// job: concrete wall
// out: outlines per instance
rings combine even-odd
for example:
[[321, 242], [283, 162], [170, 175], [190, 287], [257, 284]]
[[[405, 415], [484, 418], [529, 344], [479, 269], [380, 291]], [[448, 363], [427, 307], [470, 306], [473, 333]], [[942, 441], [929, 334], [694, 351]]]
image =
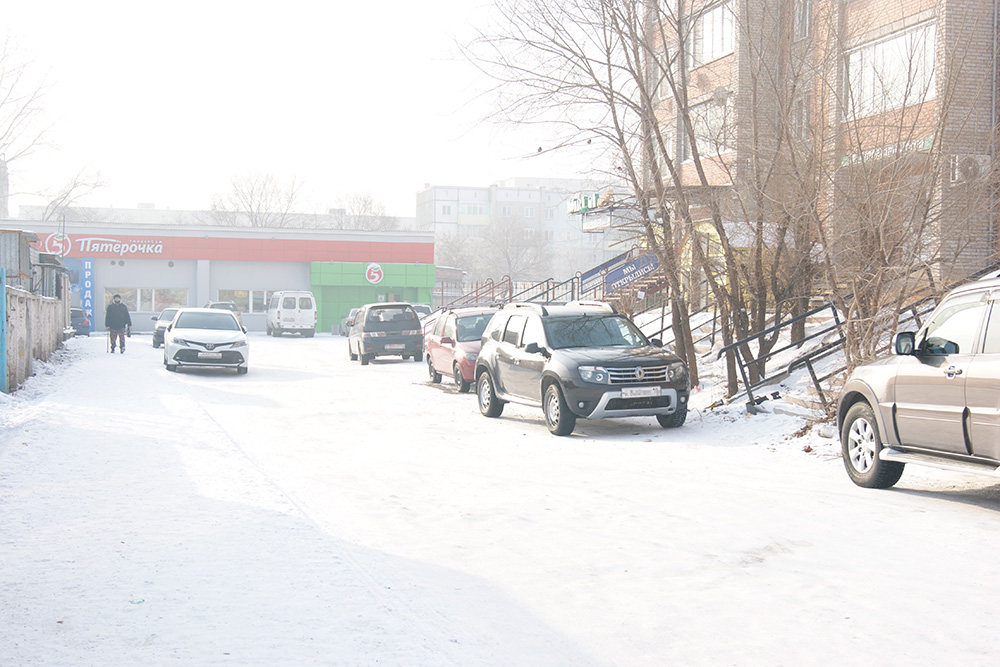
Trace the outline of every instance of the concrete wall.
[[5, 371], [7, 375], [6, 391], [10, 392], [19, 387], [32, 373], [33, 360], [47, 360], [55, 350], [61, 346], [68, 320], [68, 305], [62, 300], [38, 296], [18, 289], [3, 287], [6, 291], [6, 352], [7, 362]]

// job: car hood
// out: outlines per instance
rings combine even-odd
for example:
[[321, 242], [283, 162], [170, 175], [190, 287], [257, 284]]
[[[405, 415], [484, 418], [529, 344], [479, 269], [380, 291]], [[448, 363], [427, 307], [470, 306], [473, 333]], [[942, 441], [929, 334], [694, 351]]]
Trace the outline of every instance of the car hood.
[[175, 328], [169, 332], [170, 337], [199, 342], [221, 344], [246, 340], [246, 336], [243, 332], [226, 330], [189, 329]]
[[674, 354], [658, 347], [652, 346], [643, 346], [635, 348], [605, 347], [591, 348], [565, 348], [556, 350], [552, 353], [561, 355], [573, 361], [579, 365], [598, 365], [655, 366], [672, 363], [678, 363], [682, 360]]

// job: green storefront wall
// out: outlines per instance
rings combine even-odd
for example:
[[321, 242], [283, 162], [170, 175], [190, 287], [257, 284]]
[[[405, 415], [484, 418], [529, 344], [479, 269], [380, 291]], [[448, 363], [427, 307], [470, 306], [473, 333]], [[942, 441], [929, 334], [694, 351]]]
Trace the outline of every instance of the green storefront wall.
[[436, 277], [435, 266], [427, 264], [403, 264], [379, 263], [383, 276], [381, 282], [373, 283], [366, 278], [369, 263], [311, 262], [311, 289], [317, 301], [317, 331], [335, 331], [344, 315], [351, 309], [369, 303], [384, 301], [402, 301], [431, 304]]

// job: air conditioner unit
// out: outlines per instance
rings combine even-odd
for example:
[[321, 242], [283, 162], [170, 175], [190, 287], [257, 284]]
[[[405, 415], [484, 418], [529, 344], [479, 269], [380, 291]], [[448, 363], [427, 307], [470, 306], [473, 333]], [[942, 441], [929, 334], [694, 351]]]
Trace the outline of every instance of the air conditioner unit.
[[949, 178], [951, 183], [969, 183], [978, 182], [987, 172], [991, 163], [991, 159], [989, 155], [983, 155], [965, 154], [951, 156], [949, 162]]

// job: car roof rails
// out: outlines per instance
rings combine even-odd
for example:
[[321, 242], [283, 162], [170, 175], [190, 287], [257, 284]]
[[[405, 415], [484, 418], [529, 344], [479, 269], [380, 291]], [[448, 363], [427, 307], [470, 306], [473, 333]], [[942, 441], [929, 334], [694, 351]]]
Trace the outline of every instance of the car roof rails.
[[514, 302], [506, 304], [505, 308], [510, 308], [514, 309], [519, 308], [525, 308], [533, 310], [544, 316], [548, 316], [548, 311], [544, 305], [530, 302]]
[[581, 308], [595, 308], [610, 313], [617, 314], [618, 312], [613, 305], [607, 302], [586, 300], [578, 300], [576, 301], [572, 301], [566, 304], [568, 306], [573, 306]]

